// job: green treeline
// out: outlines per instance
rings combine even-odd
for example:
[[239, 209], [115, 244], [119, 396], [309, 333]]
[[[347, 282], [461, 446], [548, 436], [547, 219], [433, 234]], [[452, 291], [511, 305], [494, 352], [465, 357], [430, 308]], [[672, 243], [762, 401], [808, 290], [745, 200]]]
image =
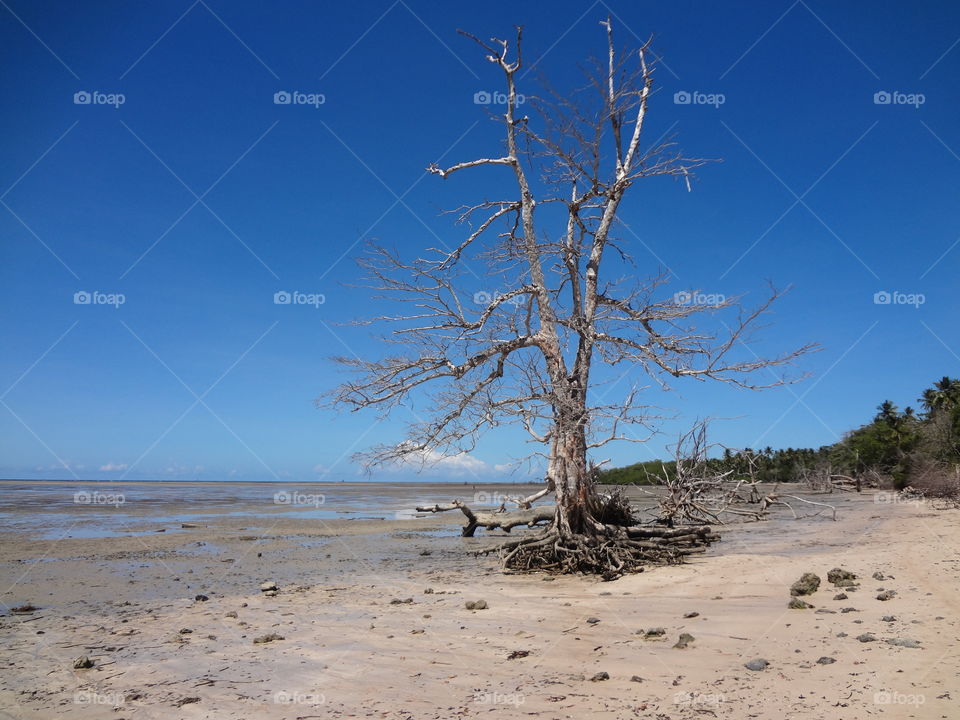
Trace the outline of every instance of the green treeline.
[[[765, 482], [793, 482], [803, 479], [804, 473], [815, 472], [858, 477], [872, 472], [899, 489], [909, 485], [920, 475], [930, 473], [932, 469], [954, 474], [960, 462], [960, 380], [944, 377], [922, 392], [919, 400], [921, 412], [907, 406], [902, 412], [889, 399], [881, 404], [871, 422], [846, 434], [838, 443], [814, 449], [761, 449], [725, 450], [722, 456], [706, 460], [706, 471], [711, 474], [729, 473], [734, 478], [752, 477]], [[675, 462], [655, 460], [598, 472], [599, 481], [608, 484], [654, 484], [665, 472], [671, 476], [675, 471]]]

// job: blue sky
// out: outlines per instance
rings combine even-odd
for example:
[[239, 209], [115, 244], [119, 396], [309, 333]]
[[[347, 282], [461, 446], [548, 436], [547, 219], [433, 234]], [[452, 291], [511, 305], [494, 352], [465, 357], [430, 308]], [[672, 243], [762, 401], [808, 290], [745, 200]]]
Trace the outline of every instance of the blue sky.
[[[759, 300], [766, 281], [793, 288], [754, 347], [763, 354], [817, 341], [824, 349], [801, 363], [812, 379], [793, 387], [757, 394], [691, 382], [644, 396], [674, 416], [646, 446], [613, 447], [604, 455], [621, 464], [660, 455], [678, 429], [697, 416], [718, 416], [713, 439], [730, 446], [820, 446], [866, 420], [885, 397], [906, 406], [936, 377], [960, 374], [958, 311], [960, 136], [960, 5], [953, 2], [576, 3], [304, 2], [3, 2], [0, 11], [0, 123], [0, 298], [0, 478], [355, 480], [350, 453], [378, 441], [400, 440], [408, 409], [381, 423], [372, 415], [337, 415], [315, 409], [312, 400], [340, 378], [329, 355], [381, 353], [369, 330], [337, 325], [378, 309], [366, 292], [352, 287], [359, 241], [372, 237], [406, 252], [462, 237], [443, 210], [496, 193], [504, 178], [490, 173], [445, 182], [424, 172], [431, 161], [454, 162], [497, 153], [501, 138], [475, 93], [500, 90], [500, 77], [457, 27], [484, 37], [509, 35], [514, 24], [525, 25], [526, 57], [537, 64], [519, 91], [536, 93], [538, 72], [565, 88], [579, 81], [578, 66], [606, 50], [599, 21], [612, 11], [619, 43], [635, 46], [652, 33], [661, 58], [647, 133], [675, 133], [687, 154], [724, 160], [701, 169], [692, 194], [670, 179], [644, 181], [622, 212], [639, 275], [672, 270], [671, 292], [690, 288]], [[473, 456], [443, 463], [431, 477], [466, 480], [500, 478], [498, 466], [530, 449], [514, 429], [486, 436]], [[323, 305], [276, 305], [278, 290], [323, 295]], [[275, 104], [275, 92], [323, 95], [323, 104]], [[923, 296], [921, 305], [873, 302], [880, 291]], [[722, 96], [722, 104], [683, 103], [684, 93]], [[89, 305], [73, 301], [82, 292], [99, 293]]]

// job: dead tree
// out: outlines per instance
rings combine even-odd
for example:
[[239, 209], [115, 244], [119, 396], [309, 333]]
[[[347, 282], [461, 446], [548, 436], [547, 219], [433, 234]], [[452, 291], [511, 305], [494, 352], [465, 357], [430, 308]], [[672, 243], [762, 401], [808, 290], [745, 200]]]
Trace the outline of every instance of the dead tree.
[[[548, 529], [502, 546], [502, 558], [506, 567], [606, 574], [636, 570], [654, 558], [677, 560], [683, 552], [661, 552], [675, 536], [642, 537], [595, 490], [589, 455], [612, 441], [640, 441], [630, 427], [650, 422], [637, 384], [614, 402], [599, 402], [592, 387], [594, 363], [633, 368], [637, 374], [664, 384], [673, 379], [713, 380], [753, 389], [783, 384], [783, 376], [767, 381], [767, 368], [786, 365], [813, 348], [808, 345], [771, 358], [756, 358], [742, 346], [781, 292], [773, 288], [763, 301], [747, 310], [737, 298], [712, 298], [716, 302], [689, 302], [685, 295], [662, 296], [667, 274], [661, 271], [644, 280], [635, 278], [618, 218], [624, 198], [645, 179], [672, 177], [691, 189], [692, 172], [705, 161], [681, 155], [670, 140], [643, 143], [644, 127], [655, 82], [649, 43], [633, 53], [616, 52], [610, 20], [601, 23], [608, 39], [606, 58], [595, 62], [585, 89], [572, 93], [549, 92], [520, 106], [517, 87], [524, 67], [521, 28], [513, 42], [472, 38], [503, 78], [506, 95], [500, 122], [505, 143], [501, 153], [442, 167], [430, 164], [429, 171], [448, 182], [479, 168], [492, 183], [486, 199], [461, 206], [456, 217], [470, 229], [453, 247], [432, 248], [413, 260], [374, 244], [360, 261], [370, 287], [391, 303], [392, 313], [362, 321], [393, 326], [385, 339], [395, 350], [384, 359], [337, 358], [358, 375], [332, 392], [332, 404], [356, 409], [376, 408], [385, 413], [416, 398], [427, 403], [428, 417], [410, 426], [407, 441], [375, 447], [361, 458], [371, 466], [470, 452], [483, 431], [513, 422], [544, 448], [545, 482], [554, 485], [555, 509]], [[482, 262], [500, 291], [479, 287], [468, 278]], [[764, 369], [763, 382], [750, 379]]]

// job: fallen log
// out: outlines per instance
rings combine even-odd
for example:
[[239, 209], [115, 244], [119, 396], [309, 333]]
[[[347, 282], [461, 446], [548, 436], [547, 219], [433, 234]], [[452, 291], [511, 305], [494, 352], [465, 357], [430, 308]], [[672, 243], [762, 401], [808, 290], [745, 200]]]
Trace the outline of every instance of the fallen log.
[[455, 500], [447, 505], [421, 506], [416, 507], [417, 512], [437, 513], [455, 510], [460, 510], [467, 519], [467, 523], [462, 529], [462, 537], [473, 537], [477, 528], [482, 527], [488, 530], [499, 529], [509, 532], [512, 528], [520, 526], [533, 527], [541, 523], [553, 521], [555, 514], [555, 507], [547, 506], [509, 512], [505, 511], [484, 511], [476, 512], [459, 500]]

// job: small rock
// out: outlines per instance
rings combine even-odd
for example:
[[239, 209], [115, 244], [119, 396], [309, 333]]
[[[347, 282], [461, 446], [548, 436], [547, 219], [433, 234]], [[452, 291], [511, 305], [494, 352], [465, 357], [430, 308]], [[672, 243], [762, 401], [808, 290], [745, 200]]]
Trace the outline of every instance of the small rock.
[[790, 594], [793, 596], [810, 595], [817, 591], [821, 582], [821, 578], [814, 573], [806, 572], [790, 587]]
[[197, 594], [194, 599], [196, 601], [201, 602], [205, 602], [209, 600], [208, 596], [204, 594]]
[[230, 611], [225, 614], [225, 618], [230, 618], [237, 619], [239, 614], [235, 611]]
[[483, 610], [488, 608], [488, 603], [484, 600], [478, 600], [476, 601], [467, 601], [465, 604], [466, 609], [471, 610]]
[[862, 643], [874, 642], [878, 639], [870, 633], [866, 633], [859, 635], [856, 639]]
[[882, 581], [886, 580], [886, 576], [881, 572], [878, 571], [873, 573], [871, 577], [876, 580], [881, 581]]
[[189, 628], [181, 628], [178, 632], [182, 635], [188, 634], [192, 634], [193, 630]]
[[851, 612], [858, 612], [860, 611], [855, 608], [851, 607], [841, 608], [841, 613], [845, 614]]
[[275, 633], [271, 633], [254, 638], [253, 643], [256, 644], [264, 644], [280, 640], [284, 640], [285, 637]]
[[818, 659], [816, 663], [823, 665], [832, 664], [836, 662], [835, 658], [827, 656], [823, 656]]
[[687, 619], [695, 618], [699, 616], [699, 612], [693, 611], [691, 612], [685, 613], [683, 617]]
[[887, 615], [882, 617], [881, 620], [885, 622], [894, 622], [898, 619], [896, 617], [891, 615]]
[[608, 672], [602, 671], [592, 676], [590, 680], [594, 682], [601, 681], [609, 680], [610, 676]]
[[599, 618], [593, 617], [591, 617], [586, 620], [587, 623], [592, 624], [596, 624], [600, 622], [601, 622]]
[[787, 607], [790, 609], [809, 609], [814, 607], [814, 606], [801, 599], [794, 597], [789, 602]]
[[82, 656], [74, 660], [73, 666], [74, 669], [87, 669], [91, 668], [95, 665], [92, 660], [90, 660], [88, 656]]
[[896, 592], [892, 590], [886, 590], [879, 593], [876, 597], [877, 600], [882, 601], [886, 601], [891, 600], [895, 595], [896, 597]]
[[507, 657], [508, 660], [510, 660], [527, 657], [532, 653], [528, 650], [513, 650]]
[[631, 682], [635, 682], [639, 683], [643, 682], [643, 678], [637, 675], [633, 675], [630, 679]]
[[835, 585], [840, 585], [845, 582], [851, 583], [858, 578], [854, 573], [838, 567], [830, 570], [827, 575], [828, 581]]
[[434, 590], [432, 587], [428, 587], [423, 591], [425, 595], [426, 594], [434, 594]]
[[274, 591], [278, 591], [279, 588], [277, 583], [274, 581], [266, 581], [261, 584], [259, 588], [261, 592]]
[[826, 609], [818, 609], [814, 612], [817, 614], [836, 614], [836, 610]]
[[646, 630], [644, 634], [646, 638], [654, 638], [664, 636], [666, 632], [665, 628], [658, 627], [656, 628], [651, 628]]
[[920, 649], [920, 645], [918, 641], [912, 639], [896, 638], [885, 639], [885, 643], [895, 646], [916, 649]]
[[761, 671], [768, 667], [769, 663], [766, 659], [762, 658], [757, 658], [745, 663], [744, 667], [752, 671]]
[[835, 600], [840, 601], [848, 599], [848, 595], [845, 593], [838, 593], [832, 598]]
[[673, 648], [678, 649], [685, 649], [689, 644], [695, 640], [694, 636], [688, 633], [682, 633]]
[[414, 603], [413, 602], [413, 597], [409, 598], [403, 598], [405, 599], [395, 598], [390, 601], [390, 605], [410, 604]]

